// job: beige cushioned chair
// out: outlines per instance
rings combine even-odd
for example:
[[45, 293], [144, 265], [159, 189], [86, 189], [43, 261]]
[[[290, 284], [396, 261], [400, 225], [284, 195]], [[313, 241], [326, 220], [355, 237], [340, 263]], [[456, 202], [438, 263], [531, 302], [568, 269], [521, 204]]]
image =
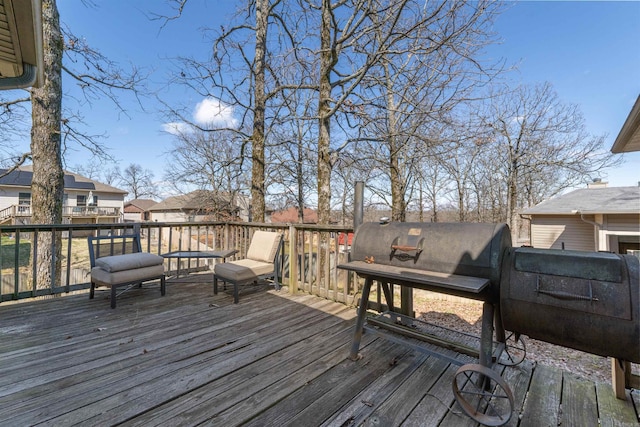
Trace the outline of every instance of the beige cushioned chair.
[[234, 303], [238, 304], [239, 298], [239, 286], [254, 283], [259, 280], [274, 277], [274, 286], [279, 287], [276, 264], [282, 240], [282, 233], [263, 231], [259, 230], [254, 232], [247, 254], [246, 258], [244, 259], [216, 264], [214, 268], [214, 294], [218, 293], [218, 280], [233, 284], [234, 288]]
[[[91, 282], [89, 298], [93, 300], [96, 286], [105, 286], [111, 289], [111, 309], [116, 307], [117, 288], [126, 287], [125, 291], [135, 285], [141, 286], [143, 282], [160, 280], [161, 295], [165, 296], [164, 258], [154, 254], [142, 252], [139, 233], [129, 235], [88, 237], [91, 272]], [[102, 253], [99, 248], [103, 248]]]

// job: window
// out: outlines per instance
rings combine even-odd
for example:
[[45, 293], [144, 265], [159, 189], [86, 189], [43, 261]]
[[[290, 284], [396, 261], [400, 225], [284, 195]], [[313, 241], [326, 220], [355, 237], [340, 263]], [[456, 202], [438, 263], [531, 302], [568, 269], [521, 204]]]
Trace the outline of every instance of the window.
[[19, 200], [18, 204], [21, 206], [30, 206], [31, 204], [31, 193], [21, 193], [23, 192], [19, 193]]
[[24, 193], [20, 192], [18, 196], [18, 213], [23, 214], [27, 214], [27, 216], [30, 212], [31, 198], [31, 193]]
[[77, 195], [76, 200], [76, 205], [79, 207], [86, 207], [87, 203], [87, 197], [84, 195]]

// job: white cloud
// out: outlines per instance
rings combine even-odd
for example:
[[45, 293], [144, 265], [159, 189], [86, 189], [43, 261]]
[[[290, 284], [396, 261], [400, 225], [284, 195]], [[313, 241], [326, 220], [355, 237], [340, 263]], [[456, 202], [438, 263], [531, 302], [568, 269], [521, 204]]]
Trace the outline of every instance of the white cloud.
[[193, 116], [196, 123], [204, 127], [214, 128], [227, 127], [236, 128], [239, 122], [233, 117], [234, 109], [232, 106], [228, 105], [213, 97], [207, 97], [196, 105]]
[[[209, 97], [196, 104], [193, 113], [193, 123], [201, 127], [209, 129], [220, 128], [236, 128], [238, 125], [238, 120], [233, 117], [234, 111], [233, 107], [222, 102], [216, 98]], [[195, 130], [192, 125], [182, 122], [169, 122], [162, 125], [163, 131], [178, 136], [187, 134]]]

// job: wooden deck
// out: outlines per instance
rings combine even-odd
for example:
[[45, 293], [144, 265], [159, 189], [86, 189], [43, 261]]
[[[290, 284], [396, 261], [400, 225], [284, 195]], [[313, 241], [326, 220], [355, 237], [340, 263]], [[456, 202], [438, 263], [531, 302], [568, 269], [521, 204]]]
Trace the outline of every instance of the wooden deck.
[[[453, 399], [450, 382], [457, 367], [366, 333], [361, 350], [363, 358], [355, 363], [347, 359], [356, 309], [313, 297], [261, 289], [241, 296], [240, 305], [234, 305], [229, 294], [212, 295], [210, 276], [200, 276], [202, 283], [168, 282], [166, 297], [161, 297], [158, 289], [134, 289], [119, 298], [116, 310], [110, 309], [107, 292], [98, 293], [93, 301], [85, 294], [40, 301], [0, 305], [0, 426], [54, 425], [86, 425], [169, 426], [173, 425], [330, 426], [475, 426]], [[628, 401], [616, 400], [609, 384], [597, 384], [564, 371], [525, 362], [521, 366], [505, 369], [503, 376], [514, 391], [517, 409], [508, 426], [605, 426], [638, 425], [639, 391], [630, 392]]]

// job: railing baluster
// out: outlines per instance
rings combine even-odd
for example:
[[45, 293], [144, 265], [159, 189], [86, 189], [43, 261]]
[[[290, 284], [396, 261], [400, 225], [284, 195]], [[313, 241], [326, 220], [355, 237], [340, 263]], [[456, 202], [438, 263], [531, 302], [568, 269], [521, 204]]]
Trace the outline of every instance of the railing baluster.
[[[14, 293], [17, 299], [19, 293], [19, 256], [20, 238], [20, 234], [17, 230], [14, 237], [15, 246], [14, 273]], [[34, 266], [34, 292], [35, 290], [35, 268]], [[33, 262], [35, 266], [35, 258]]]
[[297, 242], [297, 231], [293, 225], [289, 225], [289, 292], [292, 294], [297, 294], [298, 288], [298, 265]]
[[66, 283], [65, 288], [67, 293], [71, 292], [70, 291], [70, 284], [71, 268], [71, 264], [70, 260], [71, 260], [72, 238], [72, 231], [70, 230], [66, 233], [68, 234], [67, 239], [67, 245], [66, 268]]

